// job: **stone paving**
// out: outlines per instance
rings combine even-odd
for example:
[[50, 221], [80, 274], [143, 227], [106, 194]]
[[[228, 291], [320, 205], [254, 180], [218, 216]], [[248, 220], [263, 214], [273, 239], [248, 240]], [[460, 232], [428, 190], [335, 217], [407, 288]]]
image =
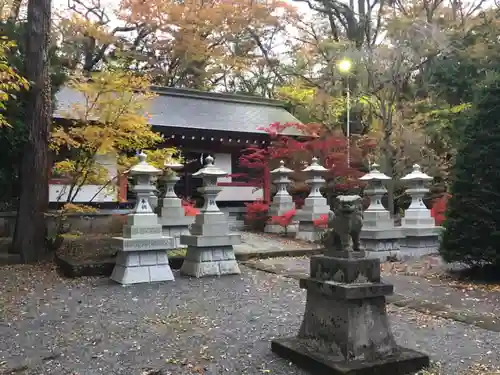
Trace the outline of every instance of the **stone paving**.
[[303, 252], [303, 250], [317, 249], [320, 247], [313, 243], [291, 239], [272, 234], [266, 234], [247, 232], [241, 232], [242, 243], [234, 246], [235, 253], [247, 254], [254, 253], [263, 253], [282, 252], [284, 251], [293, 253], [295, 251]]
[[[37, 269], [32, 266], [17, 266], [13, 269], [0, 269], [0, 347], [0, 374], [51, 375], [185, 375], [189, 374], [274, 375], [306, 375], [306, 373], [276, 356], [270, 350], [270, 341], [275, 337], [294, 335], [298, 329], [304, 309], [305, 293], [299, 288], [296, 280], [255, 270], [242, 266], [242, 274], [217, 278], [195, 279], [176, 276], [175, 282], [137, 285], [125, 287], [115, 284], [104, 278], [89, 278], [71, 281], [58, 278], [53, 269]], [[500, 365], [500, 337], [497, 333], [449, 320], [437, 318], [406, 309], [392, 306], [389, 311], [395, 336], [400, 344], [429, 353], [433, 359], [443, 362], [443, 375], [471, 375], [466, 369], [470, 365], [478, 362], [490, 365]]]

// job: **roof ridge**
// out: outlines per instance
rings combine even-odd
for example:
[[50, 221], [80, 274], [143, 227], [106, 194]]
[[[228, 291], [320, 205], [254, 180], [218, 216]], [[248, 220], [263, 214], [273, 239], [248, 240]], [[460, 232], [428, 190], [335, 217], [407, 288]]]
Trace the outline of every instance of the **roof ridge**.
[[250, 95], [218, 92], [210, 92], [194, 89], [169, 87], [163, 86], [151, 86], [151, 90], [157, 94], [165, 96], [172, 96], [185, 97], [195, 99], [200, 99], [220, 101], [239, 103], [266, 105], [276, 107], [281, 107], [286, 109], [287, 103], [283, 101]]

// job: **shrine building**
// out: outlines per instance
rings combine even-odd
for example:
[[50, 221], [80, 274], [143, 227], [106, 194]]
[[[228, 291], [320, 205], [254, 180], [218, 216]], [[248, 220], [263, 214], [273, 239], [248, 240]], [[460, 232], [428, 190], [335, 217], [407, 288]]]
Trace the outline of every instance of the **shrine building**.
[[[192, 197], [201, 183], [200, 179], [192, 178], [192, 174], [201, 168], [203, 159], [210, 154], [214, 158], [216, 166], [231, 174], [245, 174], [245, 170], [239, 166], [239, 158], [243, 149], [252, 144], [264, 146], [269, 143], [270, 137], [263, 129], [274, 123], [300, 123], [289, 111], [286, 103], [254, 96], [222, 93], [212, 93], [189, 89], [153, 87], [152, 91], [157, 94], [148, 109], [150, 116], [149, 121], [154, 131], [161, 133], [165, 139], [164, 147], [175, 146], [180, 150], [185, 159], [185, 167], [181, 179], [176, 187], [176, 192], [182, 197]], [[261, 189], [249, 183], [242, 177], [229, 177], [219, 179], [218, 184], [224, 187], [217, 200], [222, 205], [242, 205], [246, 202], [269, 197], [269, 188], [268, 183]], [[127, 201], [127, 193], [126, 178], [116, 177], [116, 189], [103, 188], [99, 185], [85, 185], [77, 197], [76, 202], [87, 202], [94, 197], [93, 202], [113, 204]], [[77, 91], [64, 86], [56, 95], [56, 109], [53, 117], [58, 121], [72, 120], [69, 111], [72, 105], [82, 103], [83, 95]], [[49, 188], [49, 200], [54, 203], [62, 199], [67, 188], [63, 176], [51, 176]], [[106, 166], [110, 172], [110, 178], [117, 175], [116, 158], [109, 156], [99, 156], [99, 162]], [[299, 135], [288, 132], [286, 135]]]

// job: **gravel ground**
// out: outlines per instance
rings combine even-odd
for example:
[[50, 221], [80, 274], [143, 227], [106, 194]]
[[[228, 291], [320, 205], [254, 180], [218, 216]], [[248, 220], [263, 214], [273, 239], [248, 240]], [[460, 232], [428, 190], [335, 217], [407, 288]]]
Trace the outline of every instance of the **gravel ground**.
[[[180, 277], [173, 283], [147, 284], [125, 287], [113, 284], [106, 279], [89, 278], [76, 281], [60, 280], [51, 268], [33, 269], [25, 266], [17, 268], [0, 268], [0, 374], [19, 373], [34, 375], [96, 375], [104, 374], [137, 375], [148, 374], [147, 370], [162, 368], [164, 374], [178, 375], [197, 374], [255, 375], [264, 373], [285, 375], [306, 375], [302, 371], [275, 356], [270, 350], [270, 340], [277, 336], [295, 335], [301, 320], [304, 307], [305, 292], [299, 289], [296, 280], [242, 267], [243, 275], [198, 280]], [[433, 359], [444, 362], [444, 375], [468, 374], [466, 368], [473, 363], [500, 365], [500, 336], [496, 333], [392, 306], [389, 308], [395, 335], [400, 344], [430, 353]], [[20, 282], [25, 275], [30, 278]]]
[[[393, 284], [395, 293], [399, 294], [405, 297], [442, 305], [471, 314], [481, 314], [487, 316], [500, 316], [500, 292], [498, 286], [492, 285], [486, 288], [483, 284], [461, 283], [451, 280], [434, 278], [429, 279], [419, 276], [414, 276], [414, 271], [402, 272], [399, 264], [385, 263], [383, 267], [382, 277], [384, 281]], [[271, 267], [270, 269], [279, 274], [309, 275], [310, 261], [308, 257], [282, 257], [252, 261], [257, 266]]]

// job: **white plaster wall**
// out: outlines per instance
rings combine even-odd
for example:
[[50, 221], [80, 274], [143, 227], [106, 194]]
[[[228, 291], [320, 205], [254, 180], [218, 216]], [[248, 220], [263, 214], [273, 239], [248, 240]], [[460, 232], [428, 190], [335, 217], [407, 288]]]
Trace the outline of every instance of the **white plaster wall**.
[[[217, 201], [253, 201], [263, 198], [263, 191], [250, 186], [224, 186], [222, 191], [218, 194]], [[93, 200], [93, 202], [118, 202], [118, 192], [116, 186], [116, 180], [99, 193]], [[69, 185], [49, 184], [49, 202], [65, 201], [69, 192]], [[83, 203], [87, 202], [101, 189], [102, 185], [84, 185], [76, 197], [75, 202]], [[232, 173], [231, 154], [219, 153], [213, 155], [214, 159], [214, 165], [230, 174]], [[116, 176], [117, 172], [116, 156], [112, 155], [98, 155], [98, 162], [107, 168], [109, 172], [109, 178]], [[218, 178], [218, 182], [231, 182], [231, 177]]]
[[[232, 172], [232, 161], [231, 154], [221, 153], [217, 153], [213, 155], [214, 159], [214, 166], [221, 169], [229, 174], [233, 173]], [[218, 179], [218, 182], [230, 182], [232, 181], [231, 177], [222, 177]]]
[[[66, 201], [69, 191], [70, 187], [69, 185], [55, 184], [49, 184], [49, 201], [51, 202]], [[74, 202], [83, 203], [88, 203], [92, 198], [102, 187], [102, 185], [86, 185], [81, 188], [74, 201]], [[113, 186], [108, 186], [101, 191], [91, 202], [118, 202], [117, 189]]]
[[[217, 201], [252, 201], [264, 198], [262, 189], [256, 189], [255, 187], [247, 186], [224, 186], [222, 190], [217, 197]], [[214, 159], [214, 165], [230, 174], [232, 173], [232, 159], [231, 154], [223, 153], [217, 153], [213, 155]], [[231, 177], [218, 178], [218, 182], [222, 182], [227, 183], [232, 181]]]
[[218, 195], [216, 201], [253, 201], [263, 199], [263, 189], [256, 189], [256, 187], [248, 186], [224, 186], [222, 191]]
[[[117, 182], [115, 179], [105, 187], [91, 202], [114, 202], [118, 201]], [[105, 167], [108, 171], [108, 179], [114, 178], [117, 174], [117, 168], [116, 155], [114, 154], [96, 155], [96, 162]], [[70, 185], [54, 184], [49, 184], [49, 202], [67, 201]], [[84, 185], [80, 190], [74, 201], [80, 203], [89, 202], [96, 193], [101, 189], [103, 185]]]

